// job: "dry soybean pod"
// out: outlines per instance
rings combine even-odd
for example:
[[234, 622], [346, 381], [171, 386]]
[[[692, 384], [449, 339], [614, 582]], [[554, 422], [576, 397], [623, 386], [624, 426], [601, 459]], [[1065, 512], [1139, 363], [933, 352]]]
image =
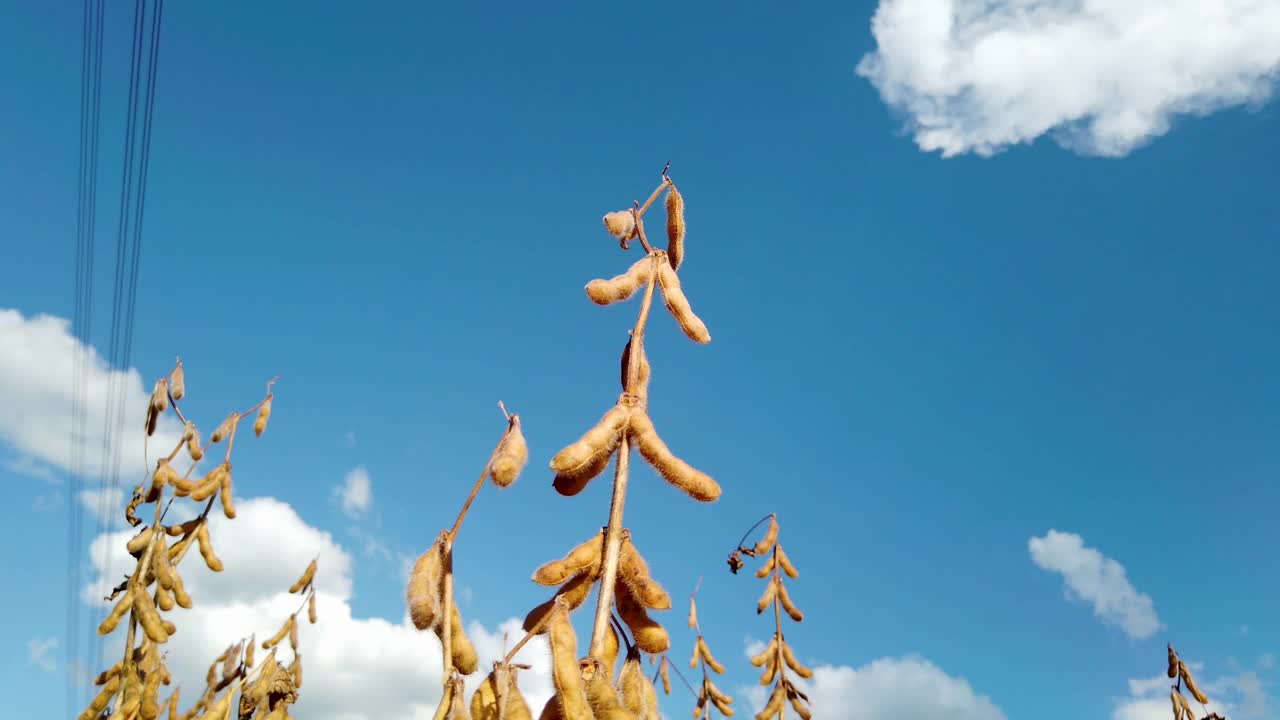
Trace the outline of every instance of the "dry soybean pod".
[[684, 216], [684, 205], [682, 196], [674, 184], [669, 182], [670, 188], [665, 199], [665, 205], [667, 213], [667, 226], [668, 244], [666, 253], [673, 270], [678, 269], [683, 259], [686, 228]]
[[510, 428], [495, 455], [489, 474], [495, 485], [504, 488], [514, 483], [527, 462], [528, 458], [528, 451], [527, 444], [521, 429], [519, 415], [512, 415], [510, 419]]
[[684, 492], [694, 499], [703, 502], [712, 502], [721, 496], [721, 488], [710, 476], [694, 468], [684, 461], [674, 455], [658, 435], [647, 413], [640, 409], [635, 409], [631, 415], [628, 431], [640, 454], [666, 481]]
[[667, 262], [660, 262], [658, 269], [658, 279], [666, 306], [688, 338], [700, 344], [706, 344], [712, 340], [705, 323], [696, 315], [683, 291], [679, 280], [675, 272]]
[[600, 562], [604, 536], [602, 531], [574, 548], [563, 558], [546, 563], [538, 568], [531, 577], [535, 583], [546, 586], [552, 586], [559, 585], [565, 582], [573, 575], [584, 569]]
[[645, 256], [631, 265], [625, 273], [608, 279], [594, 279], [585, 286], [586, 293], [591, 301], [598, 305], [608, 305], [629, 299], [647, 282], [649, 275], [648, 271], [653, 261], [651, 256]]

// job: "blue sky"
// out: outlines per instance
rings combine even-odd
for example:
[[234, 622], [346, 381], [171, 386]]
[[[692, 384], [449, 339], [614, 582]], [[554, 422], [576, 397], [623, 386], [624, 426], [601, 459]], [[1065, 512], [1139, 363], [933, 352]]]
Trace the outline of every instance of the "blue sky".
[[[1032, 75], [1045, 65], [1029, 63], [992, 80], [961, 62], [962, 87], [939, 101], [896, 39], [911, 30], [899, 1], [880, 3], [880, 36], [871, 31], [876, 3], [812, 4], [801, 12], [767, 4], [431, 8], [407, 2], [360, 10], [294, 2], [259, 8], [166, 6], [132, 360], [145, 388], [183, 356], [196, 421], [208, 433], [228, 410], [257, 402], [264, 380], [280, 374], [272, 424], [264, 438], [236, 445], [239, 495], [276, 498], [350, 554], [351, 617], [401, 622], [404, 567], [454, 515], [502, 428], [498, 399], [523, 417], [532, 460], [514, 489], [482, 493], [456, 549], [464, 614], [492, 629], [546, 598], [527, 575], [590, 535], [608, 516], [605, 482], [567, 500], [551, 491], [548, 459], [592, 424], [617, 396], [617, 360], [637, 305], [593, 307], [581, 287], [633, 263], [599, 225], [601, 215], [648, 196], [665, 161], [686, 198], [690, 239], [681, 281], [714, 341], [697, 347], [661, 312], [650, 325], [651, 415], [672, 450], [721, 481], [723, 499], [698, 506], [644, 470], [633, 485], [626, 523], [677, 607], [665, 617], [682, 668], [691, 649], [683, 602], [701, 574], [702, 627], [730, 675], [719, 685], [738, 696], [755, 681], [743, 649], [772, 630], [752, 609], [761, 582], [725, 571], [724, 557], [743, 530], [769, 511], [780, 514], [783, 544], [803, 573], [789, 587], [808, 618], [786, 634], [803, 660], [863, 693], [919, 656], [1011, 718], [1138, 717], [1131, 682], [1159, 675], [1169, 640], [1222, 686], [1240, 717], [1276, 717], [1279, 582], [1273, 566], [1280, 453], [1274, 170], [1280, 151], [1280, 118], [1263, 79], [1170, 41], [1148, 55], [1187, 57], [1194, 78], [1245, 79], [1258, 91], [1244, 98], [1205, 91], [1139, 100], [1122, 85], [1162, 79], [1154, 59], [1073, 114], [1044, 96], [1077, 96], [1093, 67], [1056, 45], [1063, 77]], [[73, 314], [80, 6], [21, 4], [0, 11], [0, 73], [9, 98], [0, 123], [8, 142], [0, 168], [0, 301], [14, 337], [57, 337], [35, 318]], [[8, 515], [0, 540], [32, 549], [5, 568], [50, 589], [6, 598], [9, 677], [61, 697], [68, 479], [55, 451], [26, 431], [60, 409], [13, 402], [0, 433]], [[94, 346], [106, 353], [130, 13], [112, 7], [106, 37]], [[10, 343], [0, 370], [10, 391], [36, 382], [20, 373], [66, 363], [65, 346]], [[356, 467], [368, 475], [372, 498], [363, 512], [345, 513], [333, 492]], [[1080, 536], [1079, 550], [1067, 539], [1038, 563], [1028, 544], [1053, 530]], [[54, 638], [51, 673], [28, 657], [27, 644]], [[877, 717], [872, 710], [822, 708], [819, 717]], [[693, 704], [677, 693], [663, 705], [669, 717]], [[857, 72], [860, 60], [877, 51], [884, 70]], [[1224, 19], [1228, 38], [1259, 18]], [[976, 700], [969, 717], [998, 718]], [[1240, 690], [1251, 673], [1263, 695]], [[17, 696], [27, 714], [48, 710]], [[1153, 616], [1160, 630], [1134, 637]]]

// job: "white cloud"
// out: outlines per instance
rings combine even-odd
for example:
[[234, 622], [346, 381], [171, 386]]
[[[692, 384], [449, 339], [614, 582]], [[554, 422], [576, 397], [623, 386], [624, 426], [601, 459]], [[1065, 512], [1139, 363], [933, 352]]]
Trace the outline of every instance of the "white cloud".
[[[950, 675], [923, 658], [911, 655], [901, 658], [880, 658], [858, 668], [847, 666], [813, 665], [814, 676], [809, 680], [794, 680], [809, 697], [817, 716], [835, 720], [1004, 720], [1005, 716], [989, 697], [976, 693], [965, 679]], [[763, 707], [770, 689], [754, 685], [741, 690], [747, 704], [755, 708]], [[754, 640], [748, 642], [744, 655], [748, 657], [762, 651], [764, 644]]]
[[[433, 634], [415, 631], [406, 613], [396, 621], [375, 617], [357, 618], [351, 609], [353, 557], [326, 532], [310, 526], [287, 504], [271, 498], [250, 498], [237, 502], [238, 517], [229, 522], [215, 510], [210, 530], [214, 547], [226, 566], [218, 575], [208, 571], [198, 553], [190, 553], [179, 568], [195, 606], [190, 610], [177, 609], [165, 615], [179, 627], [167, 646], [176, 683], [184, 684], [183, 698], [196, 697], [209, 663], [230, 644], [253, 632], [259, 641], [271, 635], [299, 605], [299, 597], [285, 592], [313, 556], [319, 558], [316, 579], [318, 624], [301, 623], [300, 646], [305, 680], [294, 715], [322, 720], [348, 720], [431, 717], [439, 698], [441, 665], [439, 645]], [[548, 651], [544, 638], [529, 642], [516, 658], [534, 667], [520, 673], [520, 687], [531, 707], [539, 708], [552, 694]], [[511, 618], [490, 629], [471, 619], [466, 630], [480, 655], [482, 671], [501, 654], [504, 632], [514, 639], [523, 636], [519, 620]], [[127, 555], [122, 545], [131, 531], [101, 536], [94, 544], [110, 548], [116, 569], [124, 567]], [[122, 650], [122, 630], [111, 636], [109, 657]], [[86, 593], [98, 594], [97, 608], [106, 609], [100, 599], [102, 580]], [[484, 678], [479, 671], [467, 680], [471, 690]], [[281, 651], [289, 658], [287, 644]]]
[[372, 503], [372, 494], [371, 479], [366, 469], [361, 466], [348, 472], [341, 485], [335, 488], [335, 494], [338, 498], [344, 512], [353, 517], [359, 517], [368, 511]]
[[81, 505], [93, 516], [110, 525], [125, 526], [124, 509], [127, 502], [124, 490], [119, 487], [113, 486], [100, 489], [87, 489], [80, 492], [78, 499]]
[[944, 157], [970, 152], [986, 155], [1049, 133], [1061, 144], [1086, 154], [1119, 156], [1168, 131], [1176, 115], [1205, 115], [1223, 108], [1264, 102], [1271, 96], [1280, 66], [1280, 1], [1262, 0], [881, 0], [871, 24], [878, 49], [861, 60], [856, 71], [874, 84], [887, 104], [908, 116], [908, 126], [921, 150], [942, 152]]
[[[1199, 684], [1213, 702], [1204, 706], [1208, 711], [1237, 720], [1275, 720], [1278, 716], [1275, 698], [1268, 694], [1256, 673], [1249, 671], [1205, 681], [1202, 665], [1192, 668]], [[1151, 678], [1129, 680], [1129, 696], [1117, 701], [1111, 720], [1166, 720], [1172, 714], [1170, 692], [1174, 682], [1162, 674]], [[1200, 715], [1199, 704], [1184, 689], [1184, 695]]]
[[41, 668], [44, 672], [53, 673], [56, 669], [56, 664], [50, 654], [57, 645], [57, 638], [34, 638], [28, 641], [28, 647], [29, 661]]
[[1051, 530], [1043, 537], [1030, 539], [1028, 545], [1033, 562], [1043, 569], [1061, 574], [1064, 580], [1068, 597], [1076, 597], [1093, 604], [1094, 614], [1105, 623], [1117, 626], [1129, 636], [1138, 639], [1149, 638], [1162, 628], [1150, 597], [1137, 591], [1129, 581], [1123, 566], [1092, 548], [1085, 547], [1080, 535]]
[[[131, 485], [145, 473], [143, 424], [150, 394], [137, 370], [120, 371], [112, 368], [91, 348], [87, 348], [69, 333], [69, 321], [43, 314], [25, 318], [15, 310], [0, 309], [0, 398], [0, 439], [31, 459], [17, 461], [20, 467], [38, 468], [41, 462], [69, 472], [73, 447], [80, 448], [84, 477], [101, 477], [108, 399], [113, 391], [124, 391], [123, 421], [116, 451], [120, 462], [120, 478]], [[73, 363], [78, 356], [85, 357], [85, 410], [87, 420], [79, 436], [73, 438]], [[181, 424], [167, 413], [149, 442], [153, 458], [158, 447], [173, 448], [181, 437]]]

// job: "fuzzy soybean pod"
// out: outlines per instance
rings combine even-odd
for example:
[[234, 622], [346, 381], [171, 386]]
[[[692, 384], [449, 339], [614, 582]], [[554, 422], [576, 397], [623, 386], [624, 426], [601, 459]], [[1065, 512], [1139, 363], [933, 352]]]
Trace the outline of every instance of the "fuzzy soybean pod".
[[270, 392], [260, 407], [254, 426], [255, 435], [259, 437], [263, 434], [270, 416], [273, 396]]
[[779, 531], [779, 526], [777, 520], [776, 515], [771, 515], [769, 524], [765, 535], [754, 547], [754, 551], [757, 556], [763, 555], [770, 552], [773, 548], [776, 542]]
[[111, 700], [119, 690], [121, 682], [120, 677], [116, 675], [109, 679], [103, 688], [92, 700], [82, 713], [78, 716], [78, 720], [97, 720], [109, 704]]
[[[530, 632], [542, 619], [545, 615], [553, 610], [557, 600], [563, 600], [567, 611], [576, 610], [587, 598], [599, 575], [599, 564], [580, 572], [560, 587], [556, 594], [552, 599], [537, 606], [527, 614], [522, 626], [526, 632]], [[538, 634], [546, 633], [545, 626]]]
[[800, 716], [801, 720], [811, 720], [812, 715], [810, 710], [802, 701], [803, 696], [792, 686], [788, 683], [786, 690], [787, 697], [796, 713]]
[[703, 502], [713, 502], [721, 496], [721, 487], [708, 475], [695, 469], [687, 463], [674, 455], [658, 435], [652, 422], [644, 410], [636, 408], [630, 415], [628, 431], [640, 454], [666, 481], [684, 492], [694, 499]]
[[441, 586], [443, 562], [442, 543], [438, 540], [416, 560], [406, 590], [407, 603], [414, 626], [419, 630], [424, 630], [434, 627], [439, 618], [441, 607]]
[[771, 578], [767, 584], [764, 592], [757, 602], [757, 611], [760, 615], [774, 600], [778, 591], [779, 584], [777, 583], [776, 578]]
[[553, 609], [553, 614], [547, 625], [552, 657], [552, 674], [561, 716], [567, 720], [592, 720], [593, 715], [588, 703], [576, 653], [577, 639], [566, 608], [558, 603], [559, 607]]
[[105, 619], [103, 620], [98, 629], [98, 634], [103, 636], [108, 635], [116, 629], [123, 618], [133, 608], [134, 596], [133, 592], [124, 592], [121, 597]]
[[[453, 603], [450, 627], [452, 646], [452, 658], [454, 666], [461, 674], [466, 675], [474, 673], [478, 668], [478, 656], [474, 647], [465, 634], [461, 617], [456, 603]], [[442, 627], [436, 626], [436, 632], [438, 636], [442, 636]]]
[[528, 460], [528, 450], [526, 441], [521, 429], [519, 415], [512, 415], [510, 421], [510, 429], [502, 441], [490, 469], [489, 475], [496, 486], [503, 488], [508, 487], [515, 482]]
[[532, 578], [535, 583], [546, 586], [560, 585], [579, 572], [600, 563], [604, 536], [602, 531], [575, 547], [563, 558], [546, 563], [535, 570]]
[[631, 631], [636, 646], [646, 653], [657, 655], [667, 651], [670, 647], [670, 640], [666, 630], [649, 616], [645, 608], [633, 595], [624, 582], [619, 581], [615, 587], [615, 602], [619, 615]]
[[813, 676], [812, 670], [798, 661], [795, 657], [790, 647], [787, 643], [783, 642], [781, 648], [785, 663], [798, 675], [803, 678], [808, 679]]
[[134, 596], [133, 605], [134, 611], [148, 638], [158, 644], [167, 642], [169, 634], [150, 596], [141, 584], [133, 584], [132, 591]]
[[317, 561], [313, 559], [308, 565], [302, 574], [289, 589], [289, 594], [295, 594], [309, 586], [312, 582], [317, 569]]
[[610, 234], [624, 243], [636, 237], [637, 231], [634, 214], [629, 209], [607, 213], [603, 218], [604, 227]]
[[629, 539], [622, 543], [620, 557], [619, 576], [627, 585], [636, 599], [649, 609], [666, 610], [672, 607], [671, 598], [665, 589], [651, 577], [648, 565], [635, 548], [633, 543]]
[[212, 546], [207, 523], [201, 523], [196, 532], [196, 536], [201, 555], [205, 561], [208, 568], [214, 572], [221, 572], [224, 568], [224, 564], [216, 554]]
[[625, 273], [609, 279], [594, 279], [585, 286], [585, 290], [590, 300], [597, 305], [607, 305], [623, 301], [632, 297], [640, 288], [645, 286], [651, 277], [653, 264], [653, 256], [646, 256], [635, 262]]
[[562, 495], [571, 496], [578, 494], [593, 479], [603, 472], [620, 440], [632, 408], [623, 404], [617, 404], [603, 415], [599, 422], [589, 430], [577, 441], [563, 449], [552, 458], [549, 466], [557, 474], [552, 486]]
[[658, 279], [666, 307], [679, 324], [685, 335], [695, 342], [705, 344], [711, 342], [711, 337], [705, 324], [694, 312], [689, 301], [683, 292], [678, 276], [668, 263], [660, 263], [658, 267]]
[[621, 367], [621, 383], [623, 392], [630, 392], [642, 399], [647, 398], [647, 393], [651, 372], [651, 368], [642, 346], [639, 354], [636, 387], [628, 389], [628, 384], [632, 349], [633, 345], [632, 338], [629, 338], [622, 355], [620, 363]]
[[580, 671], [584, 677], [588, 702], [595, 720], [635, 720], [634, 715], [627, 711], [607, 671], [599, 660], [589, 657], [580, 660]]
[[181, 361], [179, 360], [170, 375], [168, 379], [169, 392], [172, 396], [174, 400], [181, 400], [185, 394], [185, 375]]
[[673, 270], [679, 268], [684, 255], [684, 241], [686, 232], [683, 197], [672, 183], [665, 199], [665, 205], [667, 213], [667, 224], [668, 246], [666, 252]]
[[233, 499], [233, 495], [232, 476], [229, 467], [221, 475], [221, 490], [220, 497], [224, 516], [229, 519], [234, 519], [236, 515]]
[[799, 577], [799, 573], [779, 544], [776, 549], [777, 562], [788, 576], [794, 579]]
[[783, 608], [794, 622], [803, 622], [804, 615], [791, 600], [785, 587], [781, 582], [777, 582], [777, 592], [778, 598]]

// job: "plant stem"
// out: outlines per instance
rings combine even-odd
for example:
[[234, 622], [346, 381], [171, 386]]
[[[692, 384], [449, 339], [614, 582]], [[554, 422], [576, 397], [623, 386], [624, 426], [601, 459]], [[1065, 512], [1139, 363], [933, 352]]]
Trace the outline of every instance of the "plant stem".
[[[784, 683], [786, 669], [782, 647], [784, 642], [781, 624], [781, 619], [780, 599], [776, 591], [774, 600], [775, 624], [778, 642], [775, 649], [778, 672], [777, 684]], [[780, 573], [781, 569], [777, 558], [779, 544], [775, 541], [773, 550], [774, 560], [773, 576], [772, 581], [781, 585]], [[779, 720], [786, 720], [785, 702], [780, 711]]]
[[[614, 485], [612, 493], [609, 520], [605, 532], [603, 564], [589, 655], [603, 661], [605, 641], [611, 614], [621, 546], [624, 510], [629, 474], [630, 444], [625, 429], [616, 452]], [[643, 354], [644, 331], [651, 308], [655, 290], [658, 258], [654, 256], [650, 277], [635, 326], [632, 333], [627, 379], [627, 393], [633, 393], [637, 386], [640, 365]]]
[[605, 535], [605, 551], [589, 655], [602, 661], [605, 654], [605, 642], [614, 594], [614, 586], [616, 582], [622, 534], [623, 513], [628, 482], [630, 450], [628, 438], [624, 432], [617, 450], [614, 481], [609, 520]]

